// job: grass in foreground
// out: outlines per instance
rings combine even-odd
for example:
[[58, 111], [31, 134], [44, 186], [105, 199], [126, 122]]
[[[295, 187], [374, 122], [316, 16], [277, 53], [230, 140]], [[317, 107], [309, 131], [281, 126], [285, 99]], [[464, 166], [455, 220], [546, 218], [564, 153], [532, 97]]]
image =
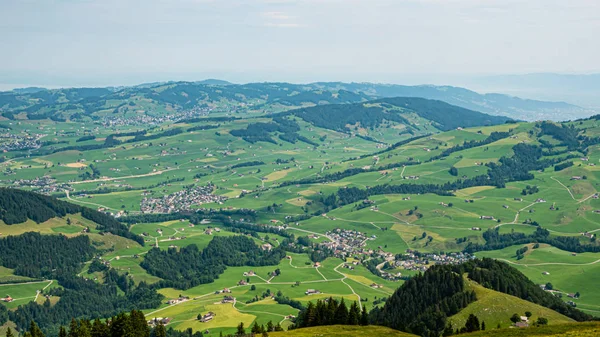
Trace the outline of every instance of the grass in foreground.
[[270, 333], [269, 336], [279, 337], [281, 336], [290, 337], [288, 336], [299, 337], [331, 336], [373, 337], [378, 337], [382, 336], [391, 337], [414, 337], [415, 335], [391, 329], [386, 327], [376, 326], [353, 326], [336, 325], [332, 326], [325, 326], [306, 328], [280, 332]]

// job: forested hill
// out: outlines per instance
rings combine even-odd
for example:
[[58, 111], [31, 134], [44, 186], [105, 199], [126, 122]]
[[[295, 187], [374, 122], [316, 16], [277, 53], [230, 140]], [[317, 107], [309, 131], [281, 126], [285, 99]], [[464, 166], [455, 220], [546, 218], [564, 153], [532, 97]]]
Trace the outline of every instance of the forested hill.
[[56, 198], [27, 191], [8, 188], [0, 188], [0, 218], [6, 225], [14, 225], [25, 222], [29, 219], [39, 223], [44, 222], [55, 217], [63, 217], [69, 214], [81, 213], [83, 217], [96, 223], [98, 231], [107, 232], [134, 240], [143, 245], [144, 243], [143, 238], [130, 232], [127, 227], [119, 222], [111, 216], [92, 209], [56, 199]]
[[456, 314], [473, 302], [477, 300], [476, 294], [468, 290], [463, 279], [463, 275], [489, 289], [523, 299], [536, 304], [553, 310], [577, 321], [590, 321], [593, 317], [572, 307], [553, 295], [544, 291], [516, 269], [504, 263], [491, 259], [475, 260], [459, 265], [449, 266], [437, 265], [427, 270], [424, 274], [416, 276], [407, 281], [390, 296], [382, 308], [375, 308], [371, 313], [371, 323], [388, 326], [392, 328], [425, 336], [442, 334], [447, 335], [453, 333], [452, 327], [447, 324], [446, 318]]
[[[411, 128], [416, 129], [423, 123], [429, 123], [439, 130], [446, 131], [461, 127], [467, 127], [493, 125], [505, 123], [509, 118], [497, 116], [493, 116], [451, 105], [441, 101], [410, 97], [398, 97], [396, 98], [386, 98], [368, 102], [340, 105], [326, 105], [304, 108], [290, 111], [283, 114], [295, 115], [316, 126], [341, 131], [349, 130], [349, 126], [359, 125], [364, 128], [374, 128], [379, 126], [386, 120], [404, 124]], [[414, 120], [414, 116], [418, 116], [422, 120]]]

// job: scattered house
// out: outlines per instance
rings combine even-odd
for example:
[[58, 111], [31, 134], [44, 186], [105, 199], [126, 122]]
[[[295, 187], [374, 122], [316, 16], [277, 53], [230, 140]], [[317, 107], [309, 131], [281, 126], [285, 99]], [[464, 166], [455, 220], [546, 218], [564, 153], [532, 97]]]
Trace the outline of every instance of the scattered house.
[[317, 268], [321, 266], [320, 262], [316, 262], [314, 265], [315, 268]]
[[494, 220], [494, 217], [492, 216], [480, 216], [480, 219], [485, 220]]
[[572, 298], [576, 298], [576, 295], [573, 293], [569, 293], [567, 296], [567, 297]]
[[151, 320], [147, 321], [147, 323], [148, 325], [153, 327], [161, 323], [164, 325], [166, 325], [170, 323], [172, 319], [167, 317], [168, 318], [155, 318]]
[[577, 256], [577, 253], [573, 253], [570, 255], [574, 256]]
[[235, 298], [231, 296], [224, 296], [224, 297], [221, 302], [222, 303], [224, 304], [229, 303], [233, 303], [235, 302]]
[[526, 316], [520, 316], [520, 318], [522, 322], [527, 322], [528, 324], [529, 320], [528, 322], [528, 317]]
[[409, 197], [403, 197], [402, 200], [404, 201], [408, 201], [412, 199]]
[[541, 198], [539, 198], [534, 202], [539, 203], [544, 203], [547, 201]]
[[244, 280], [240, 280], [238, 283], [239, 287], [240, 286], [248, 285], [248, 282]]
[[309, 289], [304, 293], [307, 295], [312, 295], [319, 294], [322, 293], [318, 290], [313, 289]]
[[514, 201], [518, 201], [520, 202], [524, 199], [520, 198], [514, 198]]
[[189, 297], [185, 296], [183, 296], [176, 299], [172, 299], [167, 302], [167, 304], [172, 305], [187, 301], [188, 299], [189, 301]]
[[518, 322], [514, 324], [515, 327], [520, 328], [525, 328], [529, 327], [529, 324], [525, 322]]
[[272, 249], [272, 245], [268, 243], [266, 243], [262, 245], [261, 248], [262, 250], [266, 251], [270, 251]]
[[594, 199], [598, 199], [599, 197], [598, 193], [595, 194], [591, 197]]
[[476, 231], [481, 231], [481, 228], [479, 227], [472, 227], [471, 230]]
[[506, 209], [510, 208], [509, 207], [508, 205], [503, 205], [502, 207]]
[[207, 314], [203, 315], [199, 318], [200, 322], [208, 322], [212, 320], [216, 315], [214, 312], [208, 312]]
[[204, 233], [207, 235], [212, 235], [213, 230], [211, 228], [207, 228], [209, 229], [206, 229]]
[[572, 176], [570, 180], [580, 180], [583, 178], [580, 176]]
[[5, 298], [0, 299], [2, 301], [8, 303], [13, 302], [14, 300], [11, 296], [7, 295]]
[[222, 291], [222, 293], [231, 293], [231, 290], [228, 288], [224, 288]]
[[[550, 275], [550, 273], [546, 271], [542, 272], [542, 275]], [[545, 284], [544, 287], [545, 289]]]
[[369, 286], [372, 288], [373, 288], [377, 289], [382, 287], [382, 286], [375, 283], [373, 283]]

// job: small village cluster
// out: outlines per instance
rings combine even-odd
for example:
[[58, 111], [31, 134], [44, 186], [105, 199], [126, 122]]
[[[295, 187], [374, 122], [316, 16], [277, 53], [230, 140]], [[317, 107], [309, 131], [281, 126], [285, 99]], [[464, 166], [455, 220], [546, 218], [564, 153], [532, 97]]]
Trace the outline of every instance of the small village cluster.
[[102, 126], [107, 127], [130, 126], [148, 126], [161, 125], [168, 122], [172, 122], [190, 118], [206, 116], [213, 110], [208, 107], [195, 106], [190, 109], [176, 112], [177, 113], [166, 114], [148, 115], [147, 113], [137, 114], [134, 116], [126, 116], [122, 114], [105, 116], [101, 122]]
[[[335, 255], [343, 258], [355, 254], [366, 254], [368, 250], [365, 250], [366, 242], [369, 238], [366, 233], [364, 233], [354, 230], [350, 230], [337, 228], [336, 230], [326, 232], [325, 236], [334, 241], [327, 241], [320, 244], [323, 247], [333, 251]], [[310, 238], [314, 239], [318, 239], [319, 235], [311, 235]]]
[[226, 197], [216, 195], [212, 194], [214, 186], [209, 184], [204, 186], [196, 186], [179, 191], [171, 194], [165, 195], [159, 198], [144, 197], [141, 201], [141, 209], [142, 213], [171, 213], [190, 210], [193, 206], [208, 203], [220, 203], [226, 200]]
[[30, 134], [20, 135], [10, 132], [0, 133], [0, 151], [5, 153], [11, 151], [19, 151], [26, 150], [37, 149], [41, 147], [40, 138], [46, 135], [40, 134]]
[[466, 262], [475, 258], [476, 257], [468, 253], [459, 252], [445, 253], [422, 253], [415, 250], [407, 249], [406, 254], [397, 255], [393, 263], [395, 267], [404, 268], [402, 269], [425, 272], [430, 266], [438, 264], [445, 265], [454, 265]]
[[3, 182], [7, 185], [18, 188], [25, 188], [33, 190], [39, 193], [49, 195], [53, 193], [62, 192], [66, 190], [71, 191], [74, 189], [67, 183], [57, 183], [56, 179], [48, 176], [43, 176], [30, 179], [19, 179]]

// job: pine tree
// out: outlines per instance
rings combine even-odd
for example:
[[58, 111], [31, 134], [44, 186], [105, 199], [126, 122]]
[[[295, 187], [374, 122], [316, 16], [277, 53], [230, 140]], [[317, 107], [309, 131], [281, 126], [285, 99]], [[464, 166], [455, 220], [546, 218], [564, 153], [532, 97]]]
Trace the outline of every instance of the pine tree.
[[478, 317], [473, 314], [470, 314], [465, 324], [465, 328], [466, 332], [470, 332], [479, 331], [480, 329], [480, 325]]
[[486, 330], [485, 321], [482, 321], [481, 326], [481, 330], [484, 330], [482, 331]]
[[274, 330], [277, 331], [284, 331], [279, 322], [278, 322], [275, 327]]
[[241, 322], [240, 323], [237, 327], [237, 335], [241, 335], [240, 336], [245, 334], [244, 324], [245, 323]]
[[156, 327], [155, 330], [155, 337], [166, 337], [166, 330], [161, 321]]
[[72, 319], [69, 326], [69, 331], [67, 336], [70, 337], [79, 337], [78, 332], [78, 323], [73, 317]]
[[315, 305], [311, 302], [309, 302], [307, 307], [306, 308], [304, 316], [304, 320], [303, 325], [304, 327], [308, 327], [315, 326], [316, 324], [316, 310]]
[[348, 310], [345, 304], [345, 302], [343, 298], [342, 299], [335, 312], [334, 320], [334, 324], [345, 324], [348, 320]]
[[65, 327], [61, 325], [59, 329], [59, 332], [58, 337], [67, 337], [67, 333]]
[[29, 331], [31, 337], [46, 337], [34, 321], [31, 321]]
[[251, 332], [254, 334], [256, 334], [260, 333], [260, 328], [257, 323], [256, 320], [251, 328]]
[[365, 326], [369, 324], [369, 320], [367, 310], [365, 306], [363, 306], [362, 309], [360, 321], [360, 325], [361, 325]]
[[6, 337], [14, 337], [14, 336], [10, 327], [9, 326], [6, 332]]
[[358, 306], [356, 301], [354, 301], [351, 306], [348, 315], [347, 325], [357, 325], [359, 324], [359, 320], [361, 315], [360, 310]]
[[91, 328], [91, 337], [104, 337], [109, 336], [110, 331], [107, 325], [103, 324], [97, 317], [93, 322]]
[[272, 322], [273, 321], [269, 321], [267, 324], [266, 329], [267, 332], [271, 332], [274, 331], [274, 326]]
[[80, 320], [79, 323], [78, 331], [77, 333], [78, 337], [91, 337], [91, 326], [89, 321], [85, 320]]

